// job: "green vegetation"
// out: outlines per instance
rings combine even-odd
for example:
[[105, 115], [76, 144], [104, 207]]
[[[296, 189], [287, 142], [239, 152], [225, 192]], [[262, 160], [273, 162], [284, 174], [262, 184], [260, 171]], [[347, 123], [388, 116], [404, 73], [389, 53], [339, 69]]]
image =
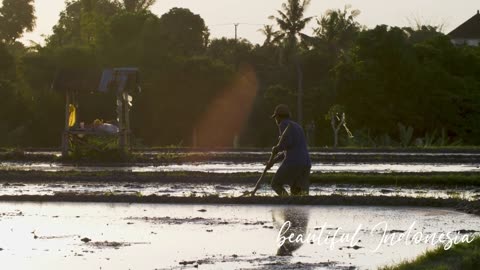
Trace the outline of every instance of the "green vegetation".
[[410, 262], [405, 262], [396, 266], [380, 268], [383, 270], [422, 270], [426, 269], [433, 270], [476, 270], [480, 264], [480, 237], [478, 237], [471, 243], [462, 243], [454, 246], [449, 250], [445, 251], [443, 247], [438, 248], [425, 254]]
[[109, 136], [101, 136], [91, 137], [87, 136], [87, 137], [82, 138], [82, 143], [77, 143], [72, 145], [72, 151], [66, 160], [78, 161], [93, 162], [119, 162], [128, 161], [131, 159], [131, 155], [123, 150], [119, 147], [117, 142], [118, 138]]
[[[64, 121], [64, 93], [51, 91], [52, 80], [58, 70], [66, 67], [93, 69], [123, 66], [136, 66], [141, 69], [143, 92], [133, 96], [132, 126], [135, 146], [193, 145], [194, 130], [198, 132], [197, 146], [231, 146], [237, 134], [241, 146], [264, 147], [273, 144], [275, 127], [268, 115], [277, 103], [287, 103], [298, 118], [302, 118], [312, 146], [332, 145], [334, 140], [329, 121], [323, 118], [335, 103], [344, 108], [352, 138], [341, 128], [338, 139], [338, 147], [456, 147], [460, 145], [480, 145], [480, 47], [456, 47], [436, 26], [392, 27], [380, 25], [369, 30], [355, 21], [360, 11], [349, 8], [318, 13], [316, 17], [306, 17], [311, 11], [306, 0], [289, 0], [276, 11], [272, 10], [274, 24], [261, 28], [266, 37], [264, 44], [254, 44], [244, 39], [211, 39], [209, 30], [201, 16], [183, 8], [174, 8], [164, 14], [153, 14], [149, 9], [155, 0], [69, 0], [50, 36], [46, 38], [45, 45], [25, 45], [18, 42], [21, 34], [34, 28], [35, 18], [32, 0], [4, 0], [0, 13], [0, 146], [59, 147]], [[233, 128], [231, 117], [227, 121], [205, 120], [212, 108], [223, 102], [224, 94], [238, 89], [238, 83], [256, 77], [252, 109], [244, 113], [249, 117]], [[90, 123], [97, 118], [115, 120], [114, 99], [107, 94], [82, 93], [79, 97], [81, 122]], [[317, 22], [312, 36], [305, 35], [308, 21]], [[227, 107], [234, 108], [241, 103], [237, 98]]]
[[32, 31], [34, 28], [36, 19], [34, 13], [34, 0], [3, 0], [2, 5], [0, 8], [0, 40], [8, 44], [12, 44], [19, 38], [20, 38], [25, 31]]

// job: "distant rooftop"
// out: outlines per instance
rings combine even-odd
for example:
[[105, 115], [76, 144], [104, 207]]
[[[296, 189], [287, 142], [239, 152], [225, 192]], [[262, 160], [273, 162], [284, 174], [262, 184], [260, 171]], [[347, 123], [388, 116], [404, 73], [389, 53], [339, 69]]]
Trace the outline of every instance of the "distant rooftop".
[[468, 20], [459, 26], [448, 34], [452, 39], [480, 39], [480, 11], [477, 10], [477, 13], [472, 17]]

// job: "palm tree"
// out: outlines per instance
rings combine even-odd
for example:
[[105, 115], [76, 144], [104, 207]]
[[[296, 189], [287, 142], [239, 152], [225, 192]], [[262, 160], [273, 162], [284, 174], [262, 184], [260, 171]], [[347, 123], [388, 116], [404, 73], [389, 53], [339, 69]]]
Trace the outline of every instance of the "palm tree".
[[276, 44], [279, 40], [280, 35], [280, 31], [275, 31], [273, 25], [263, 25], [265, 26], [257, 31], [261, 32], [265, 37], [265, 40], [263, 46], [269, 46], [273, 44]]
[[155, 4], [156, 0], [122, 0], [122, 4], [125, 10], [129, 12], [135, 12], [133, 13], [142, 12], [148, 10], [149, 8]]
[[297, 116], [299, 124], [301, 125], [303, 120], [303, 72], [301, 67], [299, 49], [299, 44], [304, 41], [309, 37], [306, 35], [301, 33], [306, 26], [312, 19], [314, 17], [305, 17], [305, 12], [312, 0], [287, 0], [287, 2], [282, 4], [282, 9], [277, 10], [278, 16], [271, 16], [270, 18], [275, 20], [280, 29], [279, 38], [283, 39], [283, 44], [285, 49], [285, 53], [292, 58], [296, 66], [298, 83], [297, 108]]
[[317, 19], [318, 28], [313, 29], [319, 39], [328, 49], [333, 55], [338, 56], [339, 52], [346, 49], [351, 45], [362, 28], [360, 24], [354, 20], [360, 14], [360, 10], [350, 10], [352, 6], [348, 5], [342, 10], [329, 10], [319, 19]]
[[313, 29], [316, 36], [316, 45], [320, 46], [328, 51], [333, 61], [333, 71], [335, 78], [333, 81], [333, 92], [335, 98], [337, 94], [338, 78], [338, 63], [342, 61], [350, 61], [350, 58], [348, 54], [349, 49], [353, 44], [358, 35], [362, 29], [362, 27], [355, 19], [360, 14], [360, 10], [354, 9], [352, 10], [350, 5], [346, 5], [342, 11], [341, 9], [335, 10], [329, 10], [319, 19], [317, 21], [318, 28]]

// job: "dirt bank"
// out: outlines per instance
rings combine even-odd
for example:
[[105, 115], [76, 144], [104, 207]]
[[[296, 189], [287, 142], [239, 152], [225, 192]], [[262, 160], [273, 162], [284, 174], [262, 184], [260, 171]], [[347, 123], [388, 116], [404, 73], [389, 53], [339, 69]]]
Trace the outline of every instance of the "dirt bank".
[[[112, 183], [119, 182], [142, 183], [208, 183], [231, 184], [252, 184], [256, 182], [260, 174], [256, 173], [240, 173], [228, 174], [193, 172], [78, 172], [52, 172], [30, 171], [16, 171], [0, 170], [0, 183], [40, 183], [61, 181], [64, 182], [108, 182]], [[476, 187], [480, 186], [480, 173], [470, 172], [472, 173], [464, 172], [460, 173], [392, 173], [388, 174], [368, 173], [316, 173], [311, 175], [310, 179], [311, 183], [330, 185], [335, 184], [385, 186], [427, 186], [450, 187], [467, 186]], [[270, 174], [266, 179], [270, 179], [273, 174]]]
[[55, 202], [110, 203], [142, 203], [165, 204], [219, 204], [223, 205], [228, 204], [251, 205], [340, 205], [373, 206], [404, 206], [431, 207], [454, 208], [458, 210], [473, 214], [480, 215], [480, 200], [472, 202], [459, 199], [416, 198], [402, 197], [372, 196], [343, 196], [339, 195], [323, 196], [281, 197], [259, 196], [261, 197], [231, 197], [227, 198], [215, 196], [208, 196], [198, 197], [194, 196], [186, 197], [177, 197], [150, 195], [150, 196], [126, 195], [116, 195], [110, 194], [106, 195], [90, 194], [62, 193], [49, 196], [25, 195], [8, 195], [0, 196], [0, 201], [31, 202]]
[[[329, 149], [311, 151], [311, 158], [313, 162], [333, 163], [333, 162], [356, 163], [462, 163], [473, 164], [480, 163], [480, 151], [474, 149], [456, 150], [436, 150], [414, 149], [401, 150], [401, 149], [392, 150], [372, 149], [358, 149], [354, 150], [346, 149], [333, 150]], [[124, 160], [117, 157], [112, 157], [112, 163], [107, 160], [96, 160], [107, 165], [111, 165], [153, 164], [151, 165], [193, 162], [263, 162], [268, 159], [269, 153], [260, 149], [236, 151], [213, 151], [205, 149], [196, 149], [192, 150], [184, 149], [163, 149], [159, 150], [146, 150], [133, 152], [130, 156], [126, 156]], [[61, 162], [67, 164], [78, 164], [87, 165], [92, 163], [92, 159], [78, 160], [65, 159], [61, 157], [59, 152], [11, 150], [9, 151], [0, 151], [0, 161], [37, 162]], [[97, 162], [93, 165], [100, 165]]]

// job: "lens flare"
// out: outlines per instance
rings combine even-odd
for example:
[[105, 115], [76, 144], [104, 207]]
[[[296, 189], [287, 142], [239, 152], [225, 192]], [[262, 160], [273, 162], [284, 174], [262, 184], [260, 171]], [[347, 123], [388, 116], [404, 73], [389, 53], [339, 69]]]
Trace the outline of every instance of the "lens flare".
[[193, 141], [196, 146], [213, 148], [222, 147], [232, 147], [234, 143], [235, 138], [237, 138], [244, 128], [248, 121], [258, 89], [258, 84], [256, 74], [254, 68], [250, 65], [245, 64], [240, 67], [231, 84], [215, 98], [199, 121], [195, 128]]

